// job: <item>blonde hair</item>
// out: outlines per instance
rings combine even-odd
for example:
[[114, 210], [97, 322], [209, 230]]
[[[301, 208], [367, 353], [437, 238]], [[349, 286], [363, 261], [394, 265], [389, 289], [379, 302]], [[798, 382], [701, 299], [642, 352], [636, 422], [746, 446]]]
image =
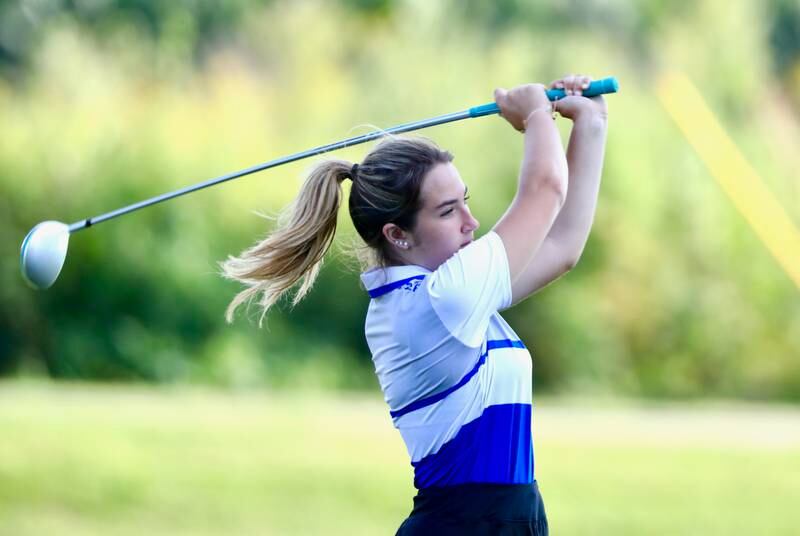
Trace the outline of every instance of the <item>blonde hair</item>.
[[314, 167], [305, 181], [296, 199], [279, 215], [277, 228], [264, 239], [237, 257], [230, 256], [221, 265], [223, 278], [241, 282], [249, 287], [237, 294], [226, 309], [225, 318], [231, 324], [237, 307], [259, 295], [262, 312], [259, 322], [260, 328], [267, 312], [287, 291], [300, 282], [292, 300], [293, 306], [300, 302], [312, 287], [319, 273], [325, 255], [333, 242], [342, 195], [341, 182], [347, 178], [353, 178], [349, 199], [349, 212], [355, 228], [381, 266], [393, 263], [391, 251], [382, 233], [383, 225], [392, 222], [404, 229], [412, 230], [421, 204], [420, 191], [424, 176], [435, 164], [453, 161], [453, 156], [426, 138], [387, 136], [370, 152], [351, 177], [355, 165], [344, 160], [334, 159], [324, 161]]

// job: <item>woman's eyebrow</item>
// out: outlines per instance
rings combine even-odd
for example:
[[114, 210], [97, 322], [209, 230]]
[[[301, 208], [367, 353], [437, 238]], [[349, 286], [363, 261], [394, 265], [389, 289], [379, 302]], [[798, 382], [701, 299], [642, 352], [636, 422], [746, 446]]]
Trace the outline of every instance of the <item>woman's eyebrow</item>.
[[[460, 200], [457, 199], [452, 199], [443, 202], [436, 206], [434, 210], [438, 210], [448, 205], [456, 203]], [[465, 186], [464, 197], [466, 197], [468, 192], [468, 188], [469, 187]]]

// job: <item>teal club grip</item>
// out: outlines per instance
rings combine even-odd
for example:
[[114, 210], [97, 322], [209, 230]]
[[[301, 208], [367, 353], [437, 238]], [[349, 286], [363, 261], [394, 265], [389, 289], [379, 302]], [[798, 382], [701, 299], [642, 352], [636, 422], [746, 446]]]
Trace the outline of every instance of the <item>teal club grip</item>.
[[[619, 90], [618, 80], [614, 77], [609, 77], [604, 79], [592, 81], [588, 88], [582, 91], [582, 95], [586, 97], [591, 97], [603, 94], [615, 93]], [[499, 113], [500, 109], [495, 102], [490, 103], [474, 107], [469, 109], [469, 117], [478, 117], [492, 114]], [[564, 89], [550, 89], [545, 91], [549, 100], [556, 101], [566, 96]]]

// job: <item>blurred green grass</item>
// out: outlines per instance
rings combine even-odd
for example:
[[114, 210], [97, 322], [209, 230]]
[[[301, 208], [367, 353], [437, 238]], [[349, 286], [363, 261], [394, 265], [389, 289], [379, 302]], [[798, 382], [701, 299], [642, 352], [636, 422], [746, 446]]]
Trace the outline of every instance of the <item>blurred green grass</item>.
[[[234, 392], [137, 386], [0, 382], [0, 535], [51, 534], [392, 534], [411, 508], [412, 472], [401, 441], [378, 393], [355, 394]], [[534, 421], [536, 471], [554, 534], [794, 534], [800, 522], [800, 409], [782, 406], [703, 404], [648, 405], [600, 399], [566, 400], [537, 398]]]

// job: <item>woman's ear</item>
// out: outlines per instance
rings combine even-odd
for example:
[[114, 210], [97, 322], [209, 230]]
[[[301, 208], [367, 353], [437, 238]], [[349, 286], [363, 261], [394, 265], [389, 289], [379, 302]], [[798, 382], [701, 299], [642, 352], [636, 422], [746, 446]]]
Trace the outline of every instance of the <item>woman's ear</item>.
[[387, 241], [394, 246], [404, 250], [409, 249], [410, 245], [409, 234], [394, 223], [387, 223], [382, 227], [382, 232]]

